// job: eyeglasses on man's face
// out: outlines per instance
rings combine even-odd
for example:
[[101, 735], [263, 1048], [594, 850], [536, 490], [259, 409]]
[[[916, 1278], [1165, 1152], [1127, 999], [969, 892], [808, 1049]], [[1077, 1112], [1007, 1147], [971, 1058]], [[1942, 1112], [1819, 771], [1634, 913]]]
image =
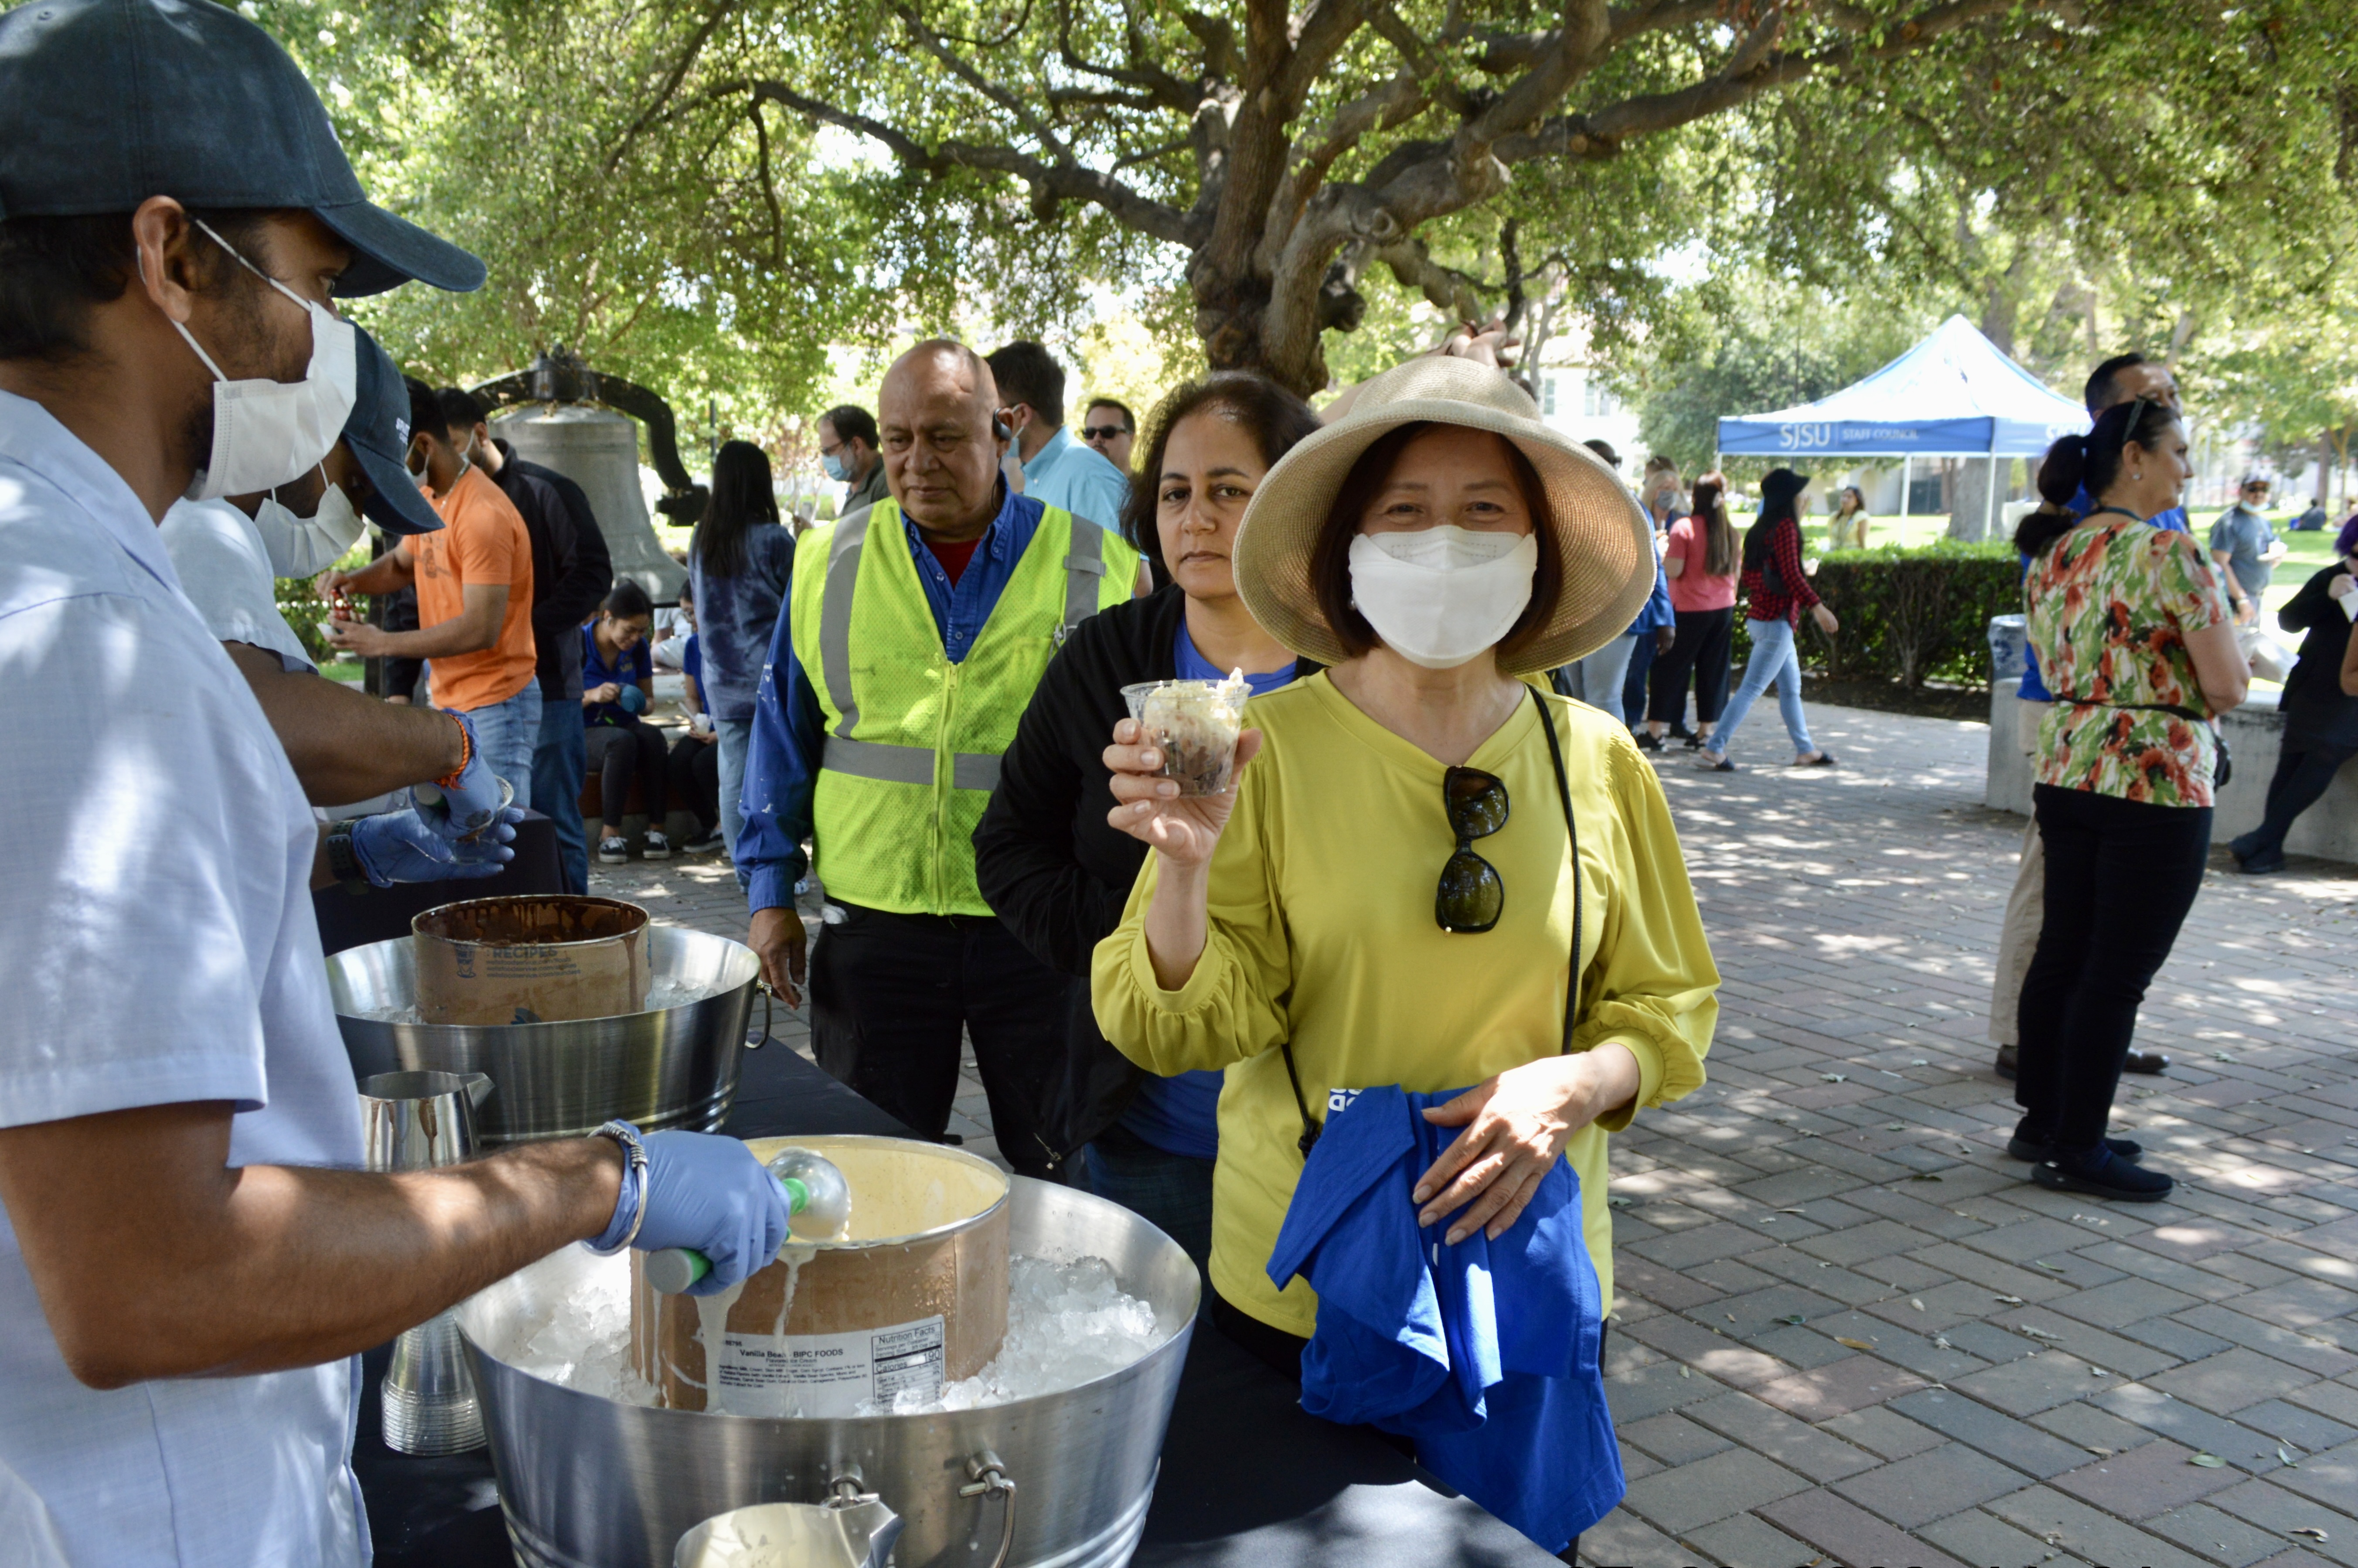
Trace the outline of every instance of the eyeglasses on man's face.
[[1092, 441], [1102, 440], [1109, 441], [1128, 432], [1127, 427], [1120, 425], [1109, 425], [1097, 427], [1082, 427], [1080, 432], [1084, 439]]

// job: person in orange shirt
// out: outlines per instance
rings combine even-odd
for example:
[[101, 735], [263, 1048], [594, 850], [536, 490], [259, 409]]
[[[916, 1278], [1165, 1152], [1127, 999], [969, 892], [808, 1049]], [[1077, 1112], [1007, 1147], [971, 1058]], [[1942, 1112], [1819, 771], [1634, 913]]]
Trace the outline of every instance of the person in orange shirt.
[[462, 457], [452, 443], [439, 401], [431, 389], [410, 377], [410, 473], [423, 481], [444, 529], [406, 538], [359, 572], [329, 574], [327, 589], [383, 595], [415, 583], [421, 629], [390, 633], [364, 622], [334, 621], [329, 640], [364, 657], [403, 656], [430, 660], [434, 701], [467, 714], [497, 776], [514, 786], [514, 806], [530, 807], [532, 761], [540, 726], [542, 703], [532, 622], [533, 565], [529, 536], [522, 517], [498, 486]]

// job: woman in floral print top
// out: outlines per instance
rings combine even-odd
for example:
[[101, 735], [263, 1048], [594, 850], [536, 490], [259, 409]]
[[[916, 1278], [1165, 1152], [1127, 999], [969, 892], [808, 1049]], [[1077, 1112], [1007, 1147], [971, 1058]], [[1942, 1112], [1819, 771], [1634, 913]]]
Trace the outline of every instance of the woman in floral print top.
[[[2209, 720], [2243, 701], [2249, 676], [2212, 570], [2186, 535], [2157, 530], [2147, 520], [2175, 505], [2190, 471], [2184, 431], [2170, 406], [2141, 399], [2104, 410], [2087, 437], [2068, 437], [2051, 448], [2038, 478], [2046, 504], [2024, 520], [2015, 542], [2031, 562], [2025, 582], [2028, 634], [2056, 705], [2042, 722], [2033, 803], [2046, 860], [2043, 925], [2020, 999], [2017, 1100], [2025, 1111], [2014, 1138], [2045, 1152], [2031, 1176], [2048, 1188], [2131, 1201], [2159, 1201], [2173, 1189], [2171, 1177], [2142, 1167], [2138, 1146], [2104, 1134], [2146, 989], [2168, 955], [2199, 891], [2208, 853], [2217, 744]], [[2082, 485], [2097, 504], [2082, 516], [2070, 507]]]
[[2211, 806], [2217, 747], [2203, 689], [2187, 649], [2187, 635], [2231, 622], [2213, 572], [2185, 535], [2162, 532], [2135, 515], [2099, 509], [2060, 538], [2025, 578], [2028, 632], [2058, 700], [2042, 722], [2036, 770], [2038, 783], [2169, 806]]

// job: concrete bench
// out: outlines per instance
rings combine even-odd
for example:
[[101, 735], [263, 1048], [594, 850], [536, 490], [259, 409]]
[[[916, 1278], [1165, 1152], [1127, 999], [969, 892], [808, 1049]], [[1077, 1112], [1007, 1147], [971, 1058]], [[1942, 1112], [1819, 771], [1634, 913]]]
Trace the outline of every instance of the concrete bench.
[[[2277, 766], [2284, 720], [2276, 707], [2277, 688], [2256, 686], [2248, 703], [2226, 716], [2222, 727], [2233, 757], [2232, 780], [2218, 795], [2214, 810], [2212, 842], [2218, 845], [2257, 826], [2263, 816], [2267, 787]], [[2026, 746], [2036, 738], [2020, 734], [2023, 706], [2017, 697], [2018, 676], [1993, 682], [1985, 802], [1993, 808], [2027, 815], [2031, 811], [2032, 772]], [[2322, 799], [2298, 818], [2284, 846], [2288, 852], [2358, 865], [2358, 769], [2344, 768]]]

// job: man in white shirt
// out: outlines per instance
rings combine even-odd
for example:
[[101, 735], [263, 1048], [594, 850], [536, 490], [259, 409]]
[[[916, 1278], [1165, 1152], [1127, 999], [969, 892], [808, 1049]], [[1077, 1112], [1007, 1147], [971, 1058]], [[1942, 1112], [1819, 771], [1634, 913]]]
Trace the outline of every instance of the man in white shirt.
[[252, 693], [180, 587], [154, 524], [191, 484], [244, 491], [287, 482], [324, 457], [353, 394], [328, 299], [419, 278], [449, 287], [480, 284], [480, 263], [366, 202], [318, 101], [283, 50], [233, 11], [185, 0], [40, 0], [0, 16], [0, 708], [14, 742], [0, 757], [0, 787], [29, 815], [0, 849], [0, 1471], [34, 1497], [70, 1562], [116, 1568], [362, 1564], [370, 1549], [348, 1462], [360, 1352], [568, 1242], [694, 1247], [714, 1260], [713, 1291], [773, 1257], [787, 1219], [783, 1193], [734, 1141], [631, 1130], [514, 1150], [446, 1172], [362, 1174], [355, 1083], [330, 1009], [309, 891], [330, 877], [386, 881], [452, 856], [406, 811], [321, 834]]

